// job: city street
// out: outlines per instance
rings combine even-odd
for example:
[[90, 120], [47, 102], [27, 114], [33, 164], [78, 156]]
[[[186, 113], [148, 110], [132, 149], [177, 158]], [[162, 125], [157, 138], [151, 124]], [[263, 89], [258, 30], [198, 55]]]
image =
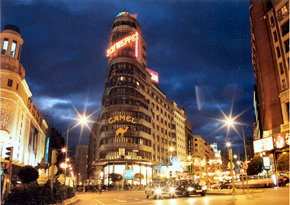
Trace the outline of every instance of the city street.
[[154, 204], [158, 205], [167, 204], [171, 205], [180, 204], [211, 205], [221, 204], [230, 205], [238, 205], [242, 204], [251, 205], [261, 205], [259, 204], [268, 205], [274, 205], [272, 204], [281, 205], [289, 205], [289, 187], [282, 187], [284, 188], [279, 188], [261, 189], [261, 192], [242, 195], [206, 195], [205, 197], [197, 196], [193, 196], [184, 198], [166, 199], [157, 200], [151, 199], [146, 199], [143, 191], [117, 191], [103, 192], [101, 195], [97, 193], [82, 193], [76, 194], [79, 200], [72, 204], [79, 205], [87, 205], [96, 204], [100, 205], [119, 204]]

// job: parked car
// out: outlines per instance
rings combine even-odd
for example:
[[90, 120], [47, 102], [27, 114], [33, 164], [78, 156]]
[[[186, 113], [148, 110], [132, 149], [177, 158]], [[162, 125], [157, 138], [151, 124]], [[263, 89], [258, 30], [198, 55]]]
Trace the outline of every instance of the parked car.
[[191, 195], [196, 195], [200, 194], [201, 196], [205, 196], [206, 194], [207, 189], [206, 186], [202, 186], [198, 184], [191, 181], [184, 180], [180, 180], [182, 181], [177, 182], [175, 188], [175, 195], [178, 196], [178, 195], [182, 196], [187, 197]]
[[146, 198], [153, 197], [154, 199], [165, 198], [171, 198], [175, 197], [175, 189], [173, 184], [170, 184], [166, 182], [153, 182], [146, 186], [145, 190]]

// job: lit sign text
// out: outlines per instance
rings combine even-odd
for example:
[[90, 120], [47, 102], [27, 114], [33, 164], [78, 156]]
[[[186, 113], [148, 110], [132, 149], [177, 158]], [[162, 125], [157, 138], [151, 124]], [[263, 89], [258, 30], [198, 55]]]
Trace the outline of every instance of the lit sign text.
[[107, 57], [108, 57], [112, 54], [117, 50], [123, 47], [132, 42], [138, 41], [138, 40], [139, 35], [137, 31], [136, 33], [130, 36], [126, 37], [123, 39], [119, 41], [110, 47], [107, 51]]
[[121, 120], [125, 121], [130, 122], [134, 124], [136, 123], [134, 118], [130, 116], [120, 115], [118, 116], [117, 116], [109, 118], [109, 122], [110, 124], [118, 121], [123, 121]]

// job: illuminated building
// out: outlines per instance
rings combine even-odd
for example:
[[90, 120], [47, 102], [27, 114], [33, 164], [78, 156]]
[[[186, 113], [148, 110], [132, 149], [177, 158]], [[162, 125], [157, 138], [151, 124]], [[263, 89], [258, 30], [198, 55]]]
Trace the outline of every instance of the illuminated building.
[[[190, 158], [186, 161], [191, 161], [192, 163], [193, 156], [193, 152], [192, 147], [193, 149], [192, 142], [193, 144], [192, 135], [192, 126], [188, 120], [186, 120], [185, 124], [185, 128], [186, 144], [186, 149], [187, 153], [186, 153]], [[188, 172], [192, 172], [192, 165], [189, 165], [188, 170]]]
[[197, 135], [193, 135], [193, 156], [202, 159], [214, 159], [215, 157], [215, 153], [212, 147], [201, 137]]
[[257, 154], [265, 154], [270, 157], [272, 165], [274, 164], [274, 157], [285, 151], [289, 151], [289, 2], [286, 0], [277, 1], [273, 0], [271, 1], [251, 1], [250, 12], [252, 51], [252, 61], [256, 83], [254, 90], [254, 102], [256, 117], [255, 121], [254, 140], [254, 152]]
[[87, 172], [88, 154], [88, 146], [84, 145], [77, 145], [76, 148], [74, 160], [75, 169], [77, 181], [77, 184], [83, 184], [87, 179]]
[[[171, 165], [170, 156], [186, 158], [186, 152], [185, 123], [186, 117], [184, 111], [178, 108], [176, 104], [167, 100], [166, 96], [158, 87], [159, 78], [158, 73], [147, 68], [146, 55], [146, 43], [143, 39], [142, 35], [141, 28], [134, 15], [122, 11], [114, 20], [112, 27], [108, 49], [105, 54], [109, 58], [105, 89], [102, 101], [102, 109], [97, 121], [93, 126], [90, 136], [88, 172], [90, 179], [102, 179], [105, 184], [111, 184], [109, 175], [113, 173], [122, 174], [127, 183], [133, 183], [132, 176], [137, 173], [141, 173], [144, 177], [141, 181], [136, 183], [147, 184], [152, 180], [152, 174], [154, 171], [153, 165]], [[100, 178], [102, 172], [105, 174]], [[170, 147], [175, 149], [170, 151]]]
[[43, 157], [45, 157], [46, 141], [46, 133], [48, 126], [45, 120], [35, 106], [31, 98], [32, 94], [30, 91], [25, 79], [25, 69], [19, 61], [20, 59], [23, 40], [21, 37], [19, 28], [12, 25], [6, 25], [1, 35], [1, 93], [1, 98], [0, 105], [1, 109], [0, 134], [0, 150], [1, 162], [5, 162], [5, 151], [6, 147], [14, 146], [13, 155], [13, 164], [21, 166], [24, 165], [30, 165], [35, 166], [40, 163]]
[[217, 143], [210, 144], [211, 148], [212, 147], [215, 154], [215, 158], [217, 159], [221, 159], [221, 150], [218, 150], [218, 146]]

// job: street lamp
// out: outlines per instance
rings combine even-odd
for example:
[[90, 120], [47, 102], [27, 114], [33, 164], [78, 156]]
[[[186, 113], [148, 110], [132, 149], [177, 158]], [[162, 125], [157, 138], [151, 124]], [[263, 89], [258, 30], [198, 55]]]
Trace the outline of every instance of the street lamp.
[[[68, 156], [67, 158], [68, 154], [68, 139], [70, 127], [71, 125], [74, 121], [71, 121], [68, 125], [66, 133], [67, 133], [66, 138], [66, 147], [62, 148], [62, 152], [66, 153], [65, 154], [65, 162], [68, 162], [69, 160]], [[84, 115], [82, 115], [76, 120], [80, 123], [77, 124], [81, 124], [83, 127], [83, 125], [87, 125], [88, 121], [88, 117]], [[66, 171], [67, 167], [68, 166], [64, 167], [65, 171], [65, 185], [66, 183]]]
[[[229, 118], [226, 118], [226, 125], [228, 125], [230, 127], [234, 127], [234, 124], [240, 124], [242, 129], [243, 139], [244, 147], [245, 159], [246, 164], [248, 160], [247, 159], [247, 153], [245, 139], [244, 129], [242, 125], [241, 124], [234, 121], [234, 118], [233, 120], [230, 116]], [[247, 189], [249, 190], [247, 175], [247, 171], [245, 171], [246, 175]]]
[[236, 158], [237, 160], [237, 155], [236, 154], [233, 156], [235, 160]]
[[229, 142], [227, 142], [226, 145], [228, 147], [228, 151], [230, 163], [231, 174], [232, 178], [233, 186], [233, 193], [235, 193], [235, 184], [234, 177], [233, 168], [233, 164], [232, 160], [233, 158], [232, 154], [231, 143]]

